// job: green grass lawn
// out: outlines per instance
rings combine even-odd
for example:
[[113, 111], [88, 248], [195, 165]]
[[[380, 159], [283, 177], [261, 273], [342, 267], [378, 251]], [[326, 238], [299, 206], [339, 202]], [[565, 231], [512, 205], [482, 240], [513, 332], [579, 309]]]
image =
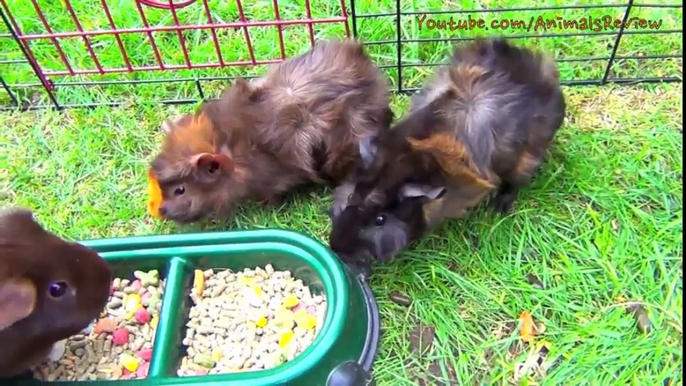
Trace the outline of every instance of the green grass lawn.
[[[381, 308], [383, 335], [374, 371], [379, 385], [411, 385], [426, 377], [426, 384], [448, 384], [512, 384], [515, 370], [533, 351], [519, 339], [518, 317], [525, 309], [547, 327], [541, 338], [550, 343], [547, 374], [532, 375], [527, 384], [568, 385], [659, 385], [669, 378], [672, 385], [682, 384], [682, 84], [613, 87], [565, 88], [570, 112], [541, 173], [521, 195], [514, 212], [505, 218], [480, 207], [462, 221], [452, 221], [414, 246], [392, 264], [375, 267], [371, 282]], [[0, 114], [0, 180], [2, 205], [28, 205], [47, 228], [69, 239], [186, 232], [202, 229], [291, 228], [325, 241], [330, 228], [325, 212], [331, 202], [329, 190], [294, 195], [282, 206], [267, 209], [246, 205], [231, 222], [195, 227], [179, 227], [151, 220], [145, 211], [145, 172], [162, 138], [157, 129], [164, 118], [194, 109], [195, 105], [174, 107], [144, 102], [197, 97], [194, 83], [190, 82], [138, 86], [56, 87], [60, 103], [80, 103], [126, 101], [125, 107]], [[611, 34], [591, 37], [563, 37], [516, 40], [521, 44], [548, 49], [559, 58], [609, 57], [613, 41]], [[632, 34], [623, 37], [619, 56], [645, 56], [682, 53], [681, 33], [651, 36]], [[619, 60], [610, 76], [682, 76], [681, 59], [649, 61]], [[575, 18], [610, 15], [621, 19], [624, 10], [620, 7], [590, 10], [560, 10], [470, 14], [485, 19], [528, 19], [532, 16]], [[531, 5], [534, 1], [458, 1], [418, 0], [402, 2], [404, 11]], [[407, 65], [443, 61], [449, 46], [435, 43], [405, 43], [402, 52]], [[174, 78], [261, 74], [262, 68], [137, 73], [128, 79]], [[361, 38], [370, 41], [395, 39], [393, 17], [361, 19], [358, 23]], [[193, 63], [216, 61], [212, 38], [208, 32], [184, 32]], [[494, 31], [442, 31], [419, 29], [415, 16], [405, 16], [402, 23], [404, 38], [467, 37]], [[135, 66], [154, 65], [155, 61], [145, 34], [128, 34], [121, 37]], [[602, 78], [605, 61], [560, 62], [564, 80]], [[637, 8], [630, 16], [663, 21], [660, 30], [681, 30], [682, 9]], [[258, 59], [280, 57], [277, 33], [273, 28], [256, 28], [251, 34]], [[72, 1], [85, 29], [107, 28], [107, 21], [96, 0]], [[225, 61], [248, 59], [242, 30], [218, 32]], [[133, 0], [108, 1], [114, 21], [121, 27], [141, 26]], [[40, 33], [42, 28], [28, 0], [8, 0], [25, 32]], [[94, 49], [105, 67], [124, 66], [114, 38], [93, 39]], [[160, 33], [155, 36], [166, 64], [184, 64], [176, 33]], [[75, 30], [60, 1], [40, 1], [55, 31]], [[65, 50], [75, 68], [95, 68], [81, 39], [66, 39]], [[287, 56], [302, 52], [309, 43], [306, 26], [284, 28]], [[26, 64], [0, 64], [0, 75], [10, 84], [37, 82]], [[59, 57], [48, 40], [32, 46], [40, 62], [51, 71], [63, 70]], [[641, 302], [653, 327], [649, 334], [639, 333], [633, 316], [626, 311], [627, 302]], [[235, 3], [211, 0], [215, 19], [230, 23], [239, 19]], [[250, 20], [269, 20], [272, 14], [271, 1], [257, 0], [244, 7]], [[393, 12], [394, 1], [357, 0], [358, 13]], [[415, 336], [418, 324], [434, 327], [434, 340], [426, 352], [418, 353]], [[403, 87], [417, 87], [430, 70], [427, 66], [403, 69]], [[315, 18], [340, 14], [337, 0], [312, 0]], [[393, 44], [369, 47], [381, 66], [393, 64], [396, 54]], [[279, 1], [282, 19], [304, 17], [303, 1]], [[202, 0], [178, 13], [181, 21], [204, 22]], [[11, 40], [0, 37], [0, 61], [13, 61], [22, 57]], [[55, 82], [126, 79], [122, 74], [93, 77], [54, 77]], [[316, 26], [317, 38], [343, 35], [343, 25]], [[411, 308], [400, 307], [387, 299], [396, 290], [415, 299]], [[173, 24], [169, 12], [149, 11], [150, 25]], [[44, 104], [44, 96], [34, 88], [20, 88], [20, 98]], [[206, 96], [214, 97], [226, 81], [204, 81]], [[396, 114], [406, 111], [408, 98], [394, 97]], [[537, 287], [527, 282], [527, 275], [535, 275], [543, 284]], [[578, 33], [584, 31], [560, 30], [545, 33]], [[387, 71], [395, 87], [397, 72]], [[507, 30], [503, 34], [522, 34], [526, 31]], [[596, 4], [600, 2], [585, 0], [574, 4]], [[554, 0], [545, 5], [572, 3]], [[0, 104], [9, 102], [0, 91]]]

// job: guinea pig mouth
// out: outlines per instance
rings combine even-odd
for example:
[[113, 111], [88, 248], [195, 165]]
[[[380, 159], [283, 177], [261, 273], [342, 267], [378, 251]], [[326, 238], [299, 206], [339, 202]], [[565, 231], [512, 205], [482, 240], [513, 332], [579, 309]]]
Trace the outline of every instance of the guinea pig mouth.
[[168, 220], [174, 221], [181, 224], [187, 224], [199, 221], [204, 217], [202, 213], [192, 214], [172, 213], [168, 213], [163, 217]]

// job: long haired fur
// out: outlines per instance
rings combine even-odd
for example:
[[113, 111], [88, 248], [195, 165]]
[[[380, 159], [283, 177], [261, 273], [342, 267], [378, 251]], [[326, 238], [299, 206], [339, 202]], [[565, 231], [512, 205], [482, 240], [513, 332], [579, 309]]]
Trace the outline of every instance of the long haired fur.
[[337, 192], [332, 214], [333, 225], [330, 242], [333, 249], [356, 260], [365, 260], [371, 256], [381, 260], [388, 260], [413, 241], [447, 218], [458, 218], [492, 192], [496, 192], [492, 204], [498, 211], [507, 212], [515, 201], [520, 188], [526, 185], [540, 164], [565, 115], [565, 101], [559, 85], [559, 75], [554, 61], [541, 53], [511, 45], [503, 39], [478, 39], [472, 43], [454, 48], [449, 65], [439, 68], [420, 93], [412, 99], [410, 110], [389, 132], [361, 141], [361, 152], [364, 163], [354, 178], [338, 188], [346, 193]]
[[252, 200], [268, 203], [277, 203], [283, 194], [297, 186], [307, 183], [339, 183], [359, 166], [358, 138], [376, 135], [390, 126], [393, 116], [389, 106], [389, 95], [387, 81], [365, 52], [362, 43], [352, 40], [318, 42], [309, 52], [271, 67], [264, 77], [251, 82], [238, 78], [219, 100], [204, 103], [196, 113], [165, 122], [163, 127], [167, 133], [161, 152], [151, 164], [152, 173], [159, 181], [163, 197], [160, 213], [162, 217], [180, 222], [187, 222], [214, 215], [224, 214], [241, 200]]

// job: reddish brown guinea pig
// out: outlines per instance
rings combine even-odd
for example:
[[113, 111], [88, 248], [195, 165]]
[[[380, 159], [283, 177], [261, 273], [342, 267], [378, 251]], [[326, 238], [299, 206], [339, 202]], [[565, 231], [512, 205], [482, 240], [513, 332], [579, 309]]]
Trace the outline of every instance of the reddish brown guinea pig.
[[159, 202], [150, 208], [161, 217], [181, 224], [226, 215], [239, 202], [250, 200], [268, 204], [277, 204], [285, 193], [300, 185], [314, 183], [336, 185], [356, 169], [360, 162], [359, 139], [387, 130], [393, 118], [389, 103], [388, 83], [357, 40], [347, 39], [319, 42], [308, 52], [272, 66], [264, 76], [251, 82], [239, 78], [216, 100], [206, 102], [194, 113], [166, 121], [162, 125], [165, 135], [161, 150], [152, 162], [149, 175]]

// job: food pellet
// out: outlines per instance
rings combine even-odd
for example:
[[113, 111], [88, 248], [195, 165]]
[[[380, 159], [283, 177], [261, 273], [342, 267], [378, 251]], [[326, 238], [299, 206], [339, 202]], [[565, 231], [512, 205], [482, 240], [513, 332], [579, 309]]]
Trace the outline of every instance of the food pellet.
[[112, 281], [111, 295], [101, 316], [83, 331], [65, 340], [63, 354], [57, 358], [60, 347], [56, 346], [49, 360], [33, 369], [34, 378], [38, 380], [59, 381], [116, 380], [147, 378], [156, 329], [158, 324], [165, 281], [160, 279], [158, 270], [147, 271], [135, 271], [132, 279], [116, 278]]
[[327, 305], [324, 295], [313, 295], [303, 281], [293, 277], [289, 271], [279, 271], [269, 264], [264, 267], [258, 267], [235, 272], [227, 269], [196, 270], [190, 297], [193, 303], [183, 337], [186, 353], [177, 372], [178, 376], [190, 376], [270, 369], [292, 360], [304, 351], [314, 340], [322, 325]]

